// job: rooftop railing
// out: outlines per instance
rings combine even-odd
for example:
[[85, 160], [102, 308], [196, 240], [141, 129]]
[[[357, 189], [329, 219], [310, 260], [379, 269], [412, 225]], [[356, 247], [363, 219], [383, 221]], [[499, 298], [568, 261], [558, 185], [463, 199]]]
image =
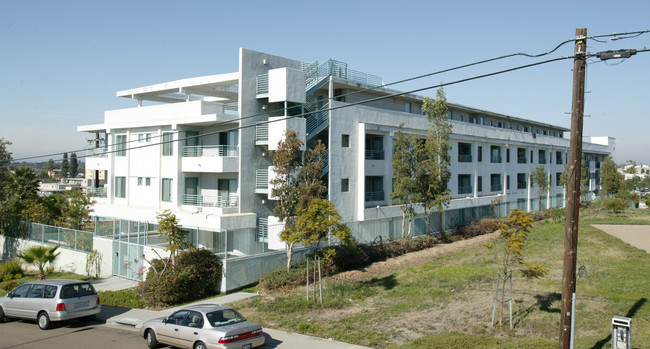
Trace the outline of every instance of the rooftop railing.
[[185, 157], [235, 157], [239, 156], [238, 151], [238, 146], [234, 145], [217, 145], [213, 146], [184, 146], [182, 150], [182, 156]]

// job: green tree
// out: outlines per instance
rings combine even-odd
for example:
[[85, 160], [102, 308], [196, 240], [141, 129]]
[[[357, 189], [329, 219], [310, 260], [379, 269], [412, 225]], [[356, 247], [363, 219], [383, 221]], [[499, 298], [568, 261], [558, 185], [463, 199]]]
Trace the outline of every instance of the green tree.
[[30, 198], [34, 198], [37, 194], [40, 182], [31, 168], [24, 166], [22, 167], [18, 167], [12, 175], [11, 178], [11, 186], [12, 190], [19, 200], [25, 200]]
[[320, 178], [327, 163], [328, 152], [325, 145], [318, 139], [316, 146], [306, 151], [302, 165], [299, 170], [297, 177], [299, 200], [297, 210], [306, 209], [314, 198], [324, 198], [327, 194], [327, 188]]
[[601, 179], [600, 184], [603, 191], [604, 196], [611, 197], [616, 196], [619, 191], [623, 188], [624, 183], [622, 174], [618, 172], [616, 163], [614, 162], [612, 157], [608, 156], [604, 161], [601, 167]]
[[78, 172], [79, 164], [77, 160], [77, 156], [76, 153], [72, 152], [70, 156], [70, 170], [69, 168], [70, 177], [74, 178], [75, 177], [77, 176]]
[[448, 143], [452, 128], [447, 119], [448, 108], [444, 90], [440, 87], [436, 92], [436, 100], [425, 97], [422, 108], [429, 121], [428, 133], [425, 143], [418, 155], [418, 170], [416, 174], [416, 186], [420, 201], [424, 209], [427, 222], [427, 234], [430, 234], [430, 213], [432, 209], [436, 209], [439, 215], [438, 226], [441, 236], [445, 237], [443, 229], [443, 221], [442, 216], [444, 208], [450, 201], [450, 192], [447, 187], [451, 174], [449, 170], [451, 145]]
[[63, 194], [63, 199], [56, 202], [59, 206], [60, 213], [56, 221], [56, 225], [77, 230], [92, 230], [92, 219], [90, 215], [94, 201], [80, 190], [71, 190]]
[[299, 242], [306, 246], [314, 244], [319, 248], [320, 242], [330, 234], [338, 239], [344, 244], [348, 245], [352, 243], [352, 232], [347, 226], [341, 223], [341, 216], [331, 201], [314, 197], [308, 207], [300, 209], [298, 215], [296, 225], [296, 231]]
[[[392, 160], [393, 174], [395, 179], [391, 198], [399, 204], [403, 214], [402, 223], [402, 239], [406, 236], [410, 236], [411, 230], [411, 226], [410, 222], [415, 212], [415, 204], [417, 199], [415, 183], [416, 162], [415, 149], [417, 147], [415, 135], [405, 133], [403, 130], [403, 124], [401, 124], [395, 139], [395, 148]], [[406, 233], [406, 225], [408, 221], [408, 233]]]
[[619, 197], [613, 197], [611, 198], [607, 197], [602, 200], [603, 207], [609, 209], [611, 209], [613, 213], [617, 214], [624, 211], [627, 206], [627, 200]]
[[49, 159], [47, 164], [44, 170], [49, 175], [50, 172], [57, 168], [57, 167], [53, 159]]
[[[580, 196], [583, 198], [587, 196], [589, 180], [588, 176], [589, 172], [589, 168], [587, 167], [586, 163], [582, 163], [581, 177], [580, 184]], [[565, 164], [563, 171], [560, 178], [560, 183], [564, 188], [566, 192], [568, 189], [568, 172], [569, 168], [568, 164]]]
[[17, 254], [17, 256], [28, 264], [33, 265], [37, 267], [39, 271], [39, 275], [38, 279], [41, 280], [45, 279], [45, 268], [46, 264], [53, 264], [56, 259], [61, 252], [55, 253], [59, 246], [57, 245], [53, 247], [39, 246], [34, 246], [27, 249], [21, 253]]
[[[503, 314], [503, 308], [505, 305], [505, 294], [507, 281], [512, 278], [512, 273], [517, 267], [523, 278], [532, 279], [539, 278], [549, 273], [548, 269], [533, 263], [526, 262], [523, 257], [523, 252], [526, 245], [527, 235], [533, 223], [533, 218], [529, 215], [518, 209], [513, 209], [505, 222], [500, 223], [499, 227], [501, 238], [504, 242], [503, 254], [501, 261], [499, 283], [497, 289], [497, 295], [501, 287], [501, 314]], [[495, 247], [491, 242], [484, 245], [489, 248]], [[495, 294], [495, 303], [497, 298]], [[498, 322], [502, 323], [502, 319]]]
[[7, 146], [12, 144], [12, 143], [0, 137], [0, 204], [8, 197], [6, 191], [9, 185], [8, 184], [10, 173], [9, 168], [8, 168], [12, 161], [12, 154], [8, 151]]
[[70, 169], [69, 167], [68, 154], [64, 152], [63, 157], [60, 167], [61, 165], [61, 174], [62, 178], [67, 178]]
[[542, 211], [542, 197], [547, 194], [550, 183], [549, 177], [543, 166], [540, 165], [531, 171], [530, 176], [531, 185], [532, 184], [537, 186], [538, 199], [538, 203], [539, 211]]
[[161, 213], [158, 213], [157, 218], [159, 227], [158, 232], [163, 236], [167, 245], [166, 251], [170, 252], [169, 260], [170, 260], [173, 268], [175, 268], [178, 255], [185, 249], [193, 247], [187, 240], [188, 231], [180, 228], [178, 218], [169, 210], [165, 210]]

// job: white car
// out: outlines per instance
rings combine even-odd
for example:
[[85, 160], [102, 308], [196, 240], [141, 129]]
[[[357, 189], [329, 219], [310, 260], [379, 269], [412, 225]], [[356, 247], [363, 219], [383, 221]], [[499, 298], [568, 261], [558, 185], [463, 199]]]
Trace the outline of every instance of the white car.
[[261, 325], [248, 321], [236, 311], [228, 306], [209, 304], [204, 304], [185, 307], [175, 312], [166, 318], [159, 318], [145, 322], [140, 329], [140, 335], [145, 339], [150, 349], [157, 347], [158, 343], [161, 343], [177, 347], [197, 349], [249, 349], [260, 346], [266, 342]]
[[101, 311], [100, 301], [97, 293], [90, 283], [84, 281], [74, 280], [54, 279], [29, 282], [19, 286], [0, 299], [0, 322], [4, 322], [4, 318], [16, 318], [32, 320], [37, 320], [39, 328], [44, 330], [49, 328], [52, 322], [87, 317], [93, 317]]

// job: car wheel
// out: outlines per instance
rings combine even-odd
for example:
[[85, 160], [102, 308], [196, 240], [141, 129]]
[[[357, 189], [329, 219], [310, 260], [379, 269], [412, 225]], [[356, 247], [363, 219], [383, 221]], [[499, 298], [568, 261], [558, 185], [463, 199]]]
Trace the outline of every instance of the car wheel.
[[0, 306], [0, 323], [4, 322], [4, 312], [2, 308]]
[[156, 337], [156, 336], [153, 330], [149, 329], [146, 333], [146, 339], [148, 347], [148, 348], [152, 349], [157, 347], [158, 343]]
[[40, 329], [45, 330], [49, 328], [51, 324], [48, 314], [45, 312], [40, 312], [37, 319], [38, 321], [38, 325]]
[[207, 349], [206, 345], [202, 342], [198, 342], [194, 345], [194, 349]]

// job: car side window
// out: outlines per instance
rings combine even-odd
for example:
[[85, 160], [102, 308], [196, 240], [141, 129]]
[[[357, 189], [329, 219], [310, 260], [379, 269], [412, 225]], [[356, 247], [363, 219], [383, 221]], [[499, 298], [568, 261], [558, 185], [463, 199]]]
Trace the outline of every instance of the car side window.
[[12, 292], [12, 296], [15, 297], [19, 297], [23, 298], [26, 297], [31, 286], [32, 285], [21, 285]]
[[168, 323], [179, 325], [184, 325], [184, 322], [189, 312], [190, 311], [184, 310], [180, 310], [182, 311], [178, 311], [170, 316], [167, 320], [167, 324]]
[[192, 327], [195, 328], [202, 328], [203, 326], [203, 318], [202, 314], [197, 312], [191, 311], [188, 315], [186, 322], [186, 326]]
[[54, 298], [56, 294], [57, 288], [57, 286], [56, 286], [49, 285], [45, 286], [44, 294], [44, 298]]
[[43, 298], [44, 294], [45, 285], [36, 284], [30, 289], [28, 294], [27, 297], [30, 298]]

